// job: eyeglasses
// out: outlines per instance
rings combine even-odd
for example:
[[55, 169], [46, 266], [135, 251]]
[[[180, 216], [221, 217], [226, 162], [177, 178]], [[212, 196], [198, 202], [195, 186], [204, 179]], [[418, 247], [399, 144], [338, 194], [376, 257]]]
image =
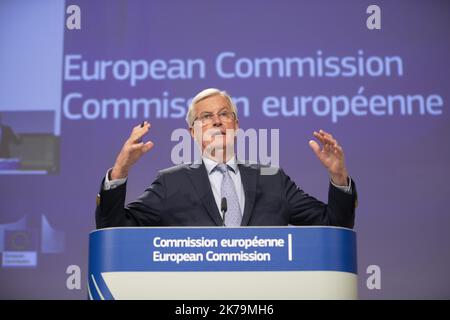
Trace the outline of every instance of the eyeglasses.
[[214, 113], [207, 112], [203, 113], [194, 119], [194, 122], [199, 119], [202, 123], [202, 125], [207, 125], [211, 124], [214, 120], [215, 115], [218, 115], [220, 120], [226, 123], [233, 121], [236, 119], [234, 112], [226, 111], [228, 110], [223, 110], [216, 114]]

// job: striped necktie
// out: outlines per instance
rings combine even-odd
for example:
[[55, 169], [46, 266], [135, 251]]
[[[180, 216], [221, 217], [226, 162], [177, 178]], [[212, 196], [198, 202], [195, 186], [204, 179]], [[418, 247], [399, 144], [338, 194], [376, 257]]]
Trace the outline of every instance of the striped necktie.
[[218, 164], [216, 167], [223, 175], [221, 186], [221, 198], [225, 197], [227, 201], [227, 211], [225, 214], [225, 226], [232, 227], [236, 227], [241, 225], [242, 217], [241, 211], [237, 194], [233, 181], [230, 175], [227, 164]]

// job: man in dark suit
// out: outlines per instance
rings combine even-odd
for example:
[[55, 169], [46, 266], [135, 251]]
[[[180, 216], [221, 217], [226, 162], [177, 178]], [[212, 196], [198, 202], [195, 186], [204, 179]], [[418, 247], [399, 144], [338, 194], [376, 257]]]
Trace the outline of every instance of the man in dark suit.
[[137, 200], [125, 206], [126, 184], [128, 173], [133, 164], [153, 147], [153, 141], [142, 142], [142, 137], [149, 131], [150, 125], [147, 121], [141, 126], [136, 126], [117, 157], [115, 164], [106, 174], [97, 198], [96, 221], [97, 228], [124, 226], [280, 226], [291, 224], [296, 225], [330, 225], [352, 228], [354, 225], [355, 209], [357, 201], [356, 188], [346, 169], [342, 147], [338, 143], [330, 134], [322, 130], [312, 133], [321, 143], [311, 140], [308, 144], [328, 171], [330, 176], [328, 200], [326, 204], [305, 193], [280, 168], [271, 174], [265, 174], [262, 165], [238, 163], [234, 153], [235, 132], [238, 128], [237, 109], [231, 98], [226, 92], [215, 89], [206, 89], [194, 97], [188, 111], [186, 119], [190, 128], [192, 137], [198, 142], [202, 152], [202, 162], [193, 164], [184, 164], [160, 171], [156, 179]]
[[9, 126], [2, 124], [2, 115], [0, 112], [0, 158], [10, 158], [11, 156], [10, 147], [11, 143], [17, 144], [21, 143], [21, 138], [16, 134], [14, 132]]

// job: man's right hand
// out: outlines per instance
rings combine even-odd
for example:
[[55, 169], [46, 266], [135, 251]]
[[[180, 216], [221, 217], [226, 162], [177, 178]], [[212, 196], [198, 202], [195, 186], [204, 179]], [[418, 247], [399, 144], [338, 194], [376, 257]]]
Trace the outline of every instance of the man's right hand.
[[139, 125], [133, 128], [132, 132], [130, 136], [123, 146], [118, 156], [111, 172], [110, 179], [112, 180], [124, 178], [128, 177], [128, 172], [132, 165], [133, 165], [140, 159], [142, 155], [148, 152], [154, 146], [153, 142], [149, 141], [145, 143], [141, 140], [144, 135], [149, 131], [150, 126], [151, 126], [149, 122], [145, 121], [143, 126]]

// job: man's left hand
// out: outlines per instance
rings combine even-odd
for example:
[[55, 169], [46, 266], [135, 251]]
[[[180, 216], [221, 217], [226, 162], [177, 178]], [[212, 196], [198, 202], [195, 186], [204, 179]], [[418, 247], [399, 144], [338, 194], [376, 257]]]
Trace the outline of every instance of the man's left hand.
[[333, 182], [340, 186], [348, 186], [348, 173], [345, 165], [344, 154], [342, 147], [338, 143], [333, 137], [332, 135], [320, 129], [319, 132], [314, 131], [313, 135], [321, 142], [321, 147], [315, 140], [310, 140], [309, 143], [310, 146], [318, 158], [321, 162], [327, 169]]

